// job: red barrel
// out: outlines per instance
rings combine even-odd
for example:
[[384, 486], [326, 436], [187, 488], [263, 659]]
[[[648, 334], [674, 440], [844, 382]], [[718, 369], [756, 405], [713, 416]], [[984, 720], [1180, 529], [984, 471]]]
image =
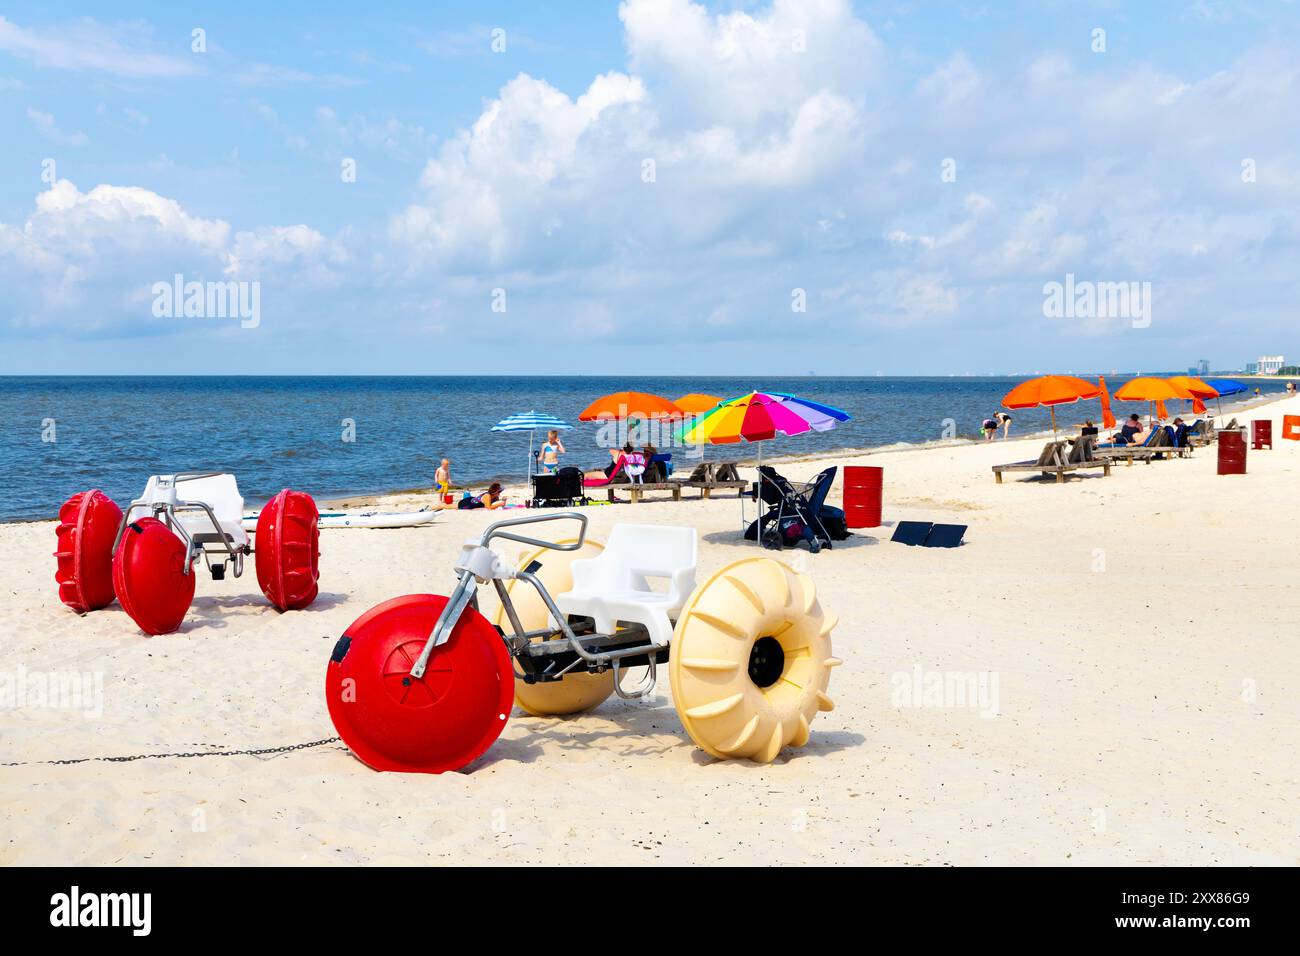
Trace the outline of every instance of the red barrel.
[[843, 506], [847, 528], [872, 528], [881, 526], [881, 514], [883, 475], [883, 468], [871, 466], [845, 466], [844, 474]]
[[1218, 435], [1218, 474], [1246, 474], [1246, 446], [1244, 433], [1239, 431], [1220, 431]]
[[1271, 450], [1272, 448], [1272, 422], [1270, 418], [1269, 420], [1252, 420], [1252, 445], [1254, 450], [1260, 450], [1266, 446]]

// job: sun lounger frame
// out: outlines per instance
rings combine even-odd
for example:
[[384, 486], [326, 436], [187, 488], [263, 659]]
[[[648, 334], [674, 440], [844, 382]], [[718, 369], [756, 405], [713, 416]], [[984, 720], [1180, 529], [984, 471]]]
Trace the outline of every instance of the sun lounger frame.
[[996, 483], [1002, 483], [1003, 472], [1041, 472], [1043, 477], [1054, 476], [1057, 483], [1064, 482], [1070, 472], [1101, 468], [1105, 477], [1110, 475], [1111, 461], [1096, 456], [1096, 447], [1090, 449], [1091, 458], [1081, 461], [1071, 461], [1065, 449], [1066, 441], [1054, 441], [1047, 444], [1037, 460], [1012, 463], [992, 466]]

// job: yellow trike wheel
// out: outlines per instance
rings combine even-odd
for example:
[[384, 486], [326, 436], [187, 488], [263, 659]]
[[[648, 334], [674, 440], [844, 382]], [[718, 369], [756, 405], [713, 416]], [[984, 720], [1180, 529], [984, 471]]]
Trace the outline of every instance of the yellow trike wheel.
[[818, 712], [832, 710], [833, 704], [827, 693], [831, 669], [841, 662], [832, 656], [830, 636], [836, 619], [821, 609], [812, 579], [769, 557], [749, 557], [732, 563], [717, 571], [693, 592], [678, 619], [670, 653], [670, 678], [675, 707], [690, 737], [705, 751], [718, 758], [748, 758], [761, 763], [771, 762], [786, 745], [802, 746], [809, 738], [809, 725]]

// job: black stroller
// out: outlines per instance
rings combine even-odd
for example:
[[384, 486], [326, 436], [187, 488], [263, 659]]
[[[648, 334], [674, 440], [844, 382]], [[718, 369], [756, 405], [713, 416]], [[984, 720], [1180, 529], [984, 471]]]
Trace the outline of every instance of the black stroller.
[[796, 546], [800, 540], [807, 541], [811, 552], [816, 554], [823, 547], [831, 548], [833, 541], [846, 539], [849, 535], [842, 510], [824, 503], [838, 469], [833, 466], [824, 470], [804, 485], [796, 486], [780, 475], [770, 466], [759, 467], [760, 478], [751, 494], [769, 509], [748, 526], [743, 536], [748, 540], [758, 540], [766, 548], [774, 550]]
[[575, 467], [562, 467], [554, 474], [536, 474], [532, 476], [532, 507], [570, 507], [587, 504], [587, 499], [584, 494], [582, 469]]

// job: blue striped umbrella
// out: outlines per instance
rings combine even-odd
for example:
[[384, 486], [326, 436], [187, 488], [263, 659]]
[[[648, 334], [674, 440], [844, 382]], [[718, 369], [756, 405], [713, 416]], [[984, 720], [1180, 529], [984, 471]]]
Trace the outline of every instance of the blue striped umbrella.
[[571, 430], [573, 426], [555, 416], [533, 410], [511, 416], [494, 425], [491, 430], [505, 432], [528, 431], [530, 438], [528, 475], [532, 476], [534, 463], [533, 446], [533, 434], [535, 430]]

